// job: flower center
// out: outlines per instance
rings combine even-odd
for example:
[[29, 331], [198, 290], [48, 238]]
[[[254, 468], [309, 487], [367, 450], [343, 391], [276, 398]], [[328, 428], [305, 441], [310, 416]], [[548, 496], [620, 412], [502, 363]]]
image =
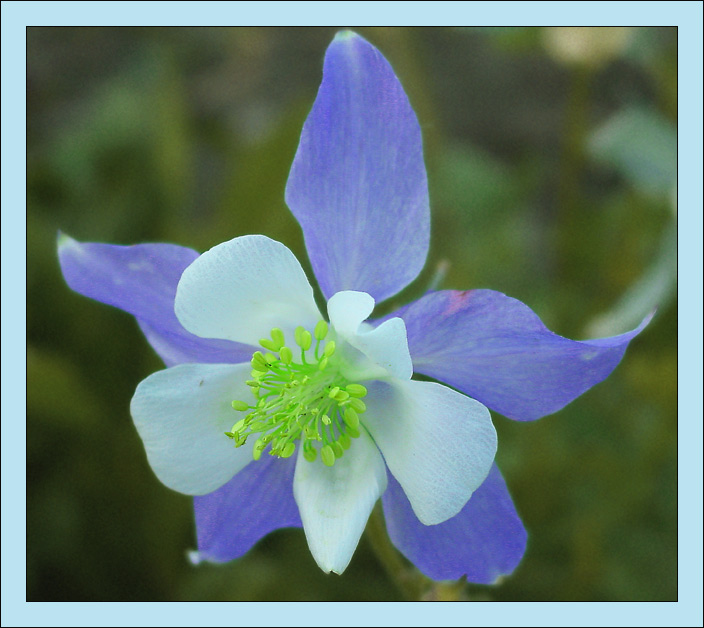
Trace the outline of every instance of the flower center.
[[284, 458], [290, 457], [296, 449], [296, 441], [300, 439], [305, 459], [311, 462], [316, 460], [319, 451], [322, 462], [329, 467], [351, 446], [351, 438], [359, 437], [359, 415], [367, 409], [362, 399], [367, 393], [365, 386], [349, 382], [341, 373], [334, 340], [328, 339], [328, 324], [322, 320], [316, 324], [313, 333], [300, 326], [295, 330], [294, 339], [300, 351], [300, 360], [294, 359], [294, 351], [285, 344], [284, 332], [277, 328], [272, 329], [270, 339], [261, 339], [260, 344], [267, 352], [256, 351], [252, 357], [252, 379], [247, 382], [256, 400], [253, 404], [238, 400], [231, 402], [234, 409], [248, 414], [234, 424], [227, 436], [235, 441], [235, 447], [243, 446], [251, 435], [258, 435], [253, 450], [253, 459], [258, 460], [269, 445], [269, 454]]

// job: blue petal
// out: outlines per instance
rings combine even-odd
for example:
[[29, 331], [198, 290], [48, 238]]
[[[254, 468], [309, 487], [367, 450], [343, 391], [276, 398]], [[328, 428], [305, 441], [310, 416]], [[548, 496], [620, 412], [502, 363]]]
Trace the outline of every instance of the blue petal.
[[633, 331], [614, 337], [583, 341], [569, 340], [548, 330], [533, 311], [524, 304], [501, 293], [488, 290], [472, 290], [467, 292], [443, 291], [429, 294], [391, 315], [401, 317], [406, 323], [409, 347], [415, 371], [443, 381], [506, 416], [518, 420], [532, 420], [557, 411], [609, 375], [620, 361], [629, 343], [650, 321], [650, 315]]
[[409, 502], [397, 481], [389, 474], [388, 488], [383, 497], [383, 504], [388, 534], [395, 546], [423, 573], [434, 580], [457, 579], [466, 574], [469, 582], [488, 584], [495, 583], [500, 576], [510, 574], [519, 563], [525, 551], [527, 535], [514, 506], [498, 467], [494, 464], [486, 480], [475, 492], [461, 511], [454, 517], [438, 525], [424, 526], [415, 516]]
[[220, 340], [206, 340], [187, 332], [178, 321], [174, 312], [174, 300], [178, 283], [182, 273], [199, 255], [194, 250], [170, 244], [143, 244], [131, 246], [121, 246], [98, 243], [81, 243], [61, 233], [59, 237], [59, 259], [64, 278], [73, 290], [88, 297], [119, 308], [135, 316], [151, 345], [168, 366], [189, 362], [208, 363], [236, 363], [249, 361], [254, 349], [246, 345]]
[[307, 248], [316, 277], [326, 298], [342, 290], [367, 291], [378, 303], [397, 293], [417, 277], [425, 262], [429, 241], [429, 204], [420, 130], [417, 119], [393, 70], [378, 50], [362, 38], [347, 31], [339, 34], [328, 48], [325, 60], [322, 83], [312, 110], [304, 126], [286, 189], [286, 201], [303, 229]]
[[280, 459], [274, 456], [265, 455], [258, 461], [253, 461], [225, 485], [209, 495], [195, 497], [194, 502], [198, 542], [197, 560], [206, 560], [216, 562], [225, 562], [242, 556], [260, 539], [276, 529], [286, 527], [303, 527], [293, 495], [293, 480], [296, 458]]

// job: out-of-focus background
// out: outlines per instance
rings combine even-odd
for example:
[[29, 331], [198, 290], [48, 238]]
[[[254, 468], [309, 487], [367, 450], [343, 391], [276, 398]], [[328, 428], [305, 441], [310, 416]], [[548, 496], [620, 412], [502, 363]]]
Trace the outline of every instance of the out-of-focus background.
[[[443, 267], [443, 288], [492, 288], [526, 302], [554, 332], [577, 339], [622, 333], [657, 306], [657, 316], [631, 346], [614, 374], [554, 416], [520, 424], [493, 413], [499, 436], [498, 461], [529, 534], [528, 550], [518, 569], [497, 586], [467, 585], [473, 598], [497, 600], [676, 600], [676, 104], [677, 34], [675, 28], [357, 28], [388, 58], [405, 87], [423, 130], [432, 206], [432, 246], [426, 270], [402, 298], [416, 298]], [[403, 600], [364, 538], [343, 577], [322, 574], [311, 557], [301, 529], [281, 530], [264, 539], [246, 557], [228, 564], [191, 566], [185, 555], [195, 544], [191, 499], [163, 487], [150, 470], [129, 414], [129, 401], [139, 381], [162, 366], [129, 315], [70, 292], [59, 272], [55, 243], [58, 229], [79, 240], [127, 244], [152, 241], [172, 242], [203, 250], [240, 234], [261, 233], [284, 242], [307, 264], [301, 231], [284, 203], [284, 187], [301, 128], [317, 92], [325, 50], [337, 28], [28, 28], [28, 209], [27, 600]]]

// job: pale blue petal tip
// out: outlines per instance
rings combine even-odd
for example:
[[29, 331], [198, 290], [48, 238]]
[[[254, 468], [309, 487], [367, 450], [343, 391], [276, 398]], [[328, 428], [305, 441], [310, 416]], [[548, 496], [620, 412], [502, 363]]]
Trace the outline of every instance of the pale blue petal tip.
[[57, 235], [57, 246], [60, 248], [73, 244], [75, 240], [60, 230]]
[[346, 41], [355, 38], [360, 37], [356, 33], [350, 30], [342, 30], [337, 33], [334, 38], [334, 41]]
[[197, 550], [192, 550], [187, 552], [187, 557], [189, 561], [192, 565], [198, 565], [204, 561], [204, 559], [201, 555]]

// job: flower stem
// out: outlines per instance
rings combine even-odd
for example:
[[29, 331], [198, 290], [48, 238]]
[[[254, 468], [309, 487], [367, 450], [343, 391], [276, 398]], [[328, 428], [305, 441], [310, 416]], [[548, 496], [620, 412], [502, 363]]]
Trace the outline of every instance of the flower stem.
[[365, 531], [372, 547], [387, 573], [407, 600], [412, 601], [457, 601], [469, 599], [466, 592], [466, 582], [464, 578], [457, 581], [443, 581], [437, 582], [427, 578], [401, 556], [391, 542], [387, 532], [381, 504], [377, 503], [371, 514]]

